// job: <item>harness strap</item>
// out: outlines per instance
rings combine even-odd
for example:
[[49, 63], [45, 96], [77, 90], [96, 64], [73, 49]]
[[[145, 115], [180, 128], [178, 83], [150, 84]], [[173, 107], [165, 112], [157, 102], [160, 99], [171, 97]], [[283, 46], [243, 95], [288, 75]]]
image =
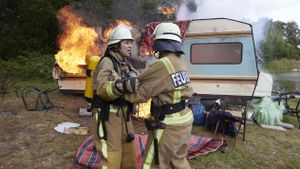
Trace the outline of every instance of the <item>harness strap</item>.
[[181, 102], [174, 104], [168, 104], [161, 106], [162, 109], [165, 114], [166, 115], [173, 114], [181, 111], [185, 109], [185, 102], [183, 99]]
[[154, 102], [151, 102], [150, 112], [151, 112], [153, 116], [155, 116], [159, 114], [159, 118], [158, 116], [157, 120], [163, 121], [166, 114], [167, 115], [168, 115], [180, 112], [180, 111], [184, 110], [186, 105], [185, 104], [185, 100], [183, 100], [178, 103], [172, 104], [167, 104], [160, 106], [155, 105]]

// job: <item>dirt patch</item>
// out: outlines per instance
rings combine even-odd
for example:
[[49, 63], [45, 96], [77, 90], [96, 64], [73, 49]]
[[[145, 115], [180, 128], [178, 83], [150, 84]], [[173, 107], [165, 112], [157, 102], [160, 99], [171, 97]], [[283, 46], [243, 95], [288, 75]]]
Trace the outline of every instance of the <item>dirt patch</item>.
[[[75, 154], [79, 146], [83, 140], [93, 133], [92, 131], [94, 119], [91, 117], [81, 117], [78, 115], [80, 107], [84, 107], [88, 105], [83, 96], [79, 95], [62, 95], [58, 94], [50, 97], [55, 107], [47, 111], [26, 111], [21, 98], [15, 97], [11, 97], [5, 100], [3, 107], [0, 110], [0, 131], [1, 135], [0, 140], [0, 168], [6, 169], [25, 168], [40, 168], [47, 169], [60, 168], [64, 169], [71, 168], [83, 168], [74, 163]], [[89, 133], [87, 136], [73, 135], [67, 135], [58, 133], [53, 129], [57, 124], [68, 121], [76, 123], [89, 128]], [[146, 130], [142, 121], [134, 120], [134, 125], [137, 133], [146, 133]]]
[[[15, 97], [10, 97], [6, 99], [0, 110], [0, 169], [30, 168], [57, 169], [85, 168], [79, 166], [74, 162], [75, 154], [80, 144], [90, 135], [94, 122], [93, 117], [79, 117], [79, 108], [87, 106], [87, 103], [82, 95], [64, 95], [57, 94], [49, 96], [55, 107], [48, 111], [26, 111], [21, 98]], [[216, 152], [204, 157], [200, 156], [193, 160], [188, 161], [192, 168], [241, 168], [241, 166], [252, 166], [249, 168], [300, 168], [299, 157], [300, 159], [300, 140], [299, 142], [300, 133], [298, 128], [292, 129], [285, 132], [280, 132], [261, 128], [257, 125], [247, 125], [246, 142], [242, 142], [242, 134], [235, 139], [229, 137], [225, 137], [229, 145], [225, 153]], [[88, 127], [90, 130], [88, 136], [72, 135], [68, 135], [57, 133], [53, 128], [58, 124], [66, 121], [77, 123], [84, 127]], [[208, 131], [202, 126], [193, 126], [192, 133], [196, 135], [214, 137], [212, 133]], [[146, 133], [143, 121], [134, 120], [135, 133]], [[298, 125], [297, 120], [293, 117], [294, 124]], [[223, 137], [222, 135], [217, 137]]]

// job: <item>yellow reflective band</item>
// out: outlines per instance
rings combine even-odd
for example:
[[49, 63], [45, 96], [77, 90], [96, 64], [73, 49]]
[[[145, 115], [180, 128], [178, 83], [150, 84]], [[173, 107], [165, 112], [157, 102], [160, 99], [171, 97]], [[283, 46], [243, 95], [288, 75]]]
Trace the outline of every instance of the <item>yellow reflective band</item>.
[[110, 105], [110, 109], [109, 112], [112, 113], [118, 113], [118, 112], [120, 108], [112, 105]]
[[102, 126], [102, 119], [99, 124], [99, 130], [97, 131], [99, 131], [98, 135], [101, 137], [105, 136], [104, 135], [103, 127]]
[[[107, 159], [107, 145], [106, 140], [102, 139], [100, 139], [101, 145], [101, 149], [103, 157]], [[99, 133], [98, 133], [100, 137], [103, 137], [104, 135], [103, 126], [102, 125], [102, 121], [100, 121], [99, 128]]]
[[108, 166], [104, 165], [103, 164], [102, 169], [107, 169], [107, 167]]
[[144, 164], [143, 167], [143, 169], [150, 169], [151, 166], [147, 164]]
[[[110, 113], [115, 113], [115, 114], [122, 111], [120, 110], [121, 108], [121, 106], [114, 105], [110, 105]], [[125, 112], [127, 111], [127, 107], [125, 105], [123, 108], [124, 113]]]
[[101, 147], [103, 157], [107, 159], [107, 144], [105, 140], [103, 139], [101, 139], [101, 145], [102, 149]]
[[170, 69], [165, 61], [166, 60], [162, 60], [165, 58], [161, 59], [161, 60], [165, 66], [169, 74], [172, 74]]
[[[170, 58], [165, 57], [160, 60], [164, 63], [164, 64], [169, 74], [172, 74], [176, 72], [174, 67], [170, 60], [168, 59]], [[179, 87], [175, 89], [173, 93], [173, 103], [176, 104], [174, 103], [179, 103], [181, 100], [181, 91], [182, 87]]]
[[95, 117], [97, 123], [98, 121], [98, 113], [99, 112], [95, 113]]
[[162, 61], [166, 68], [169, 74], [175, 73], [175, 70], [171, 62], [170, 62], [168, 58], [164, 57], [165, 58], [159, 59]]
[[[143, 169], [150, 169], [151, 165], [153, 161], [154, 155], [154, 140], [152, 140], [151, 145], [148, 151], [143, 167]], [[163, 129], [157, 129], [155, 130], [154, 131], [154, 137], [156, 134], [157, 140], [158, 138], [158, 143], [160, 142], [162, 135], [164, 131]]]
[[164, 123], [168, 125], [171, 125], [182, 124], [193, 120], [193, 116], [192, 111], [189, 111], [189, 112], [181, 116], [180, 113], [175, 113], [170, 115], [166, 115], [166, 116], [163, 122]]
[[181, 101], [181, 88], [179, 88], [181, 87], [177, 88], [174, 90], [173, 97], [173, 104], [178, 103]]
[[173, 74], [174, 73], [176, 72], [174, 67], [170, 60], [168, 59], [170, 58], [165, 57], [165, 60], [169, 66]]
[[109, 97], [112, 98], [116, 98], [117, 97], [113, 92], [113, 81], [109, 81], [108, 85], [106, 87], [106, 91]]

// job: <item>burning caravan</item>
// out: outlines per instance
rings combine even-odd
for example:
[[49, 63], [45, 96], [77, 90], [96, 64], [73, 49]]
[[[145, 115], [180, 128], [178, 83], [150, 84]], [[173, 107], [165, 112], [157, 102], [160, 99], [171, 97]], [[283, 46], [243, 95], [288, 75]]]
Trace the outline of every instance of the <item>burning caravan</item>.
[[[187, 66], [190, 76], [194, 92], [202, 95], [211, 96], [253, 96], [256, 86], [258, 78], [258, 72], [255, 50], [252, 28], [250, 24], [226, 18], [217, 18], [215, 19], [183, 20], [174, 22], [180, 27], [183, 38], [183, 48], [185, 55], [184, 60]], [[76, 75], [66, 74], [65, 78], [58, 78], [58, 82], [61, 91], [83, 92], [85, 88], [85, 81], [86, 77], [83, 73]], [[153, 52], [152, 50], [153, 38], [152, 34], [155, 28], [160, 22], [154, 22], [146, 25], [143, 30], [139, 50], [139, 54], [143, 57], [151, 56]]]
[[[180, 27], [183, 38], [183, 48], [185, 55], [184, 60], [190, 74], [191, 81], [194, 91], [202, 96], [212, 97], [215, 96], [246, 96], [251, 97], [253, 94], [257, 83], [258, 73], [252, 27], [250, 24], [226, 18], [219, 18], [215, 19], [204, 19], [194, 20], [176, 21], [175, 23]], [[144, 37], [142, 44], [142, 47], [147, 53], [151, 51], [152, 42], [151, 35], [158, 22], [148, 24], [145, 28]]]
[[109, 34], [113, 28], [120, 24], [126, 25], [132, 27], [131, 23], [125, 20], [117, 20], [106, 27], [98, 27], [95, 29], [92, 27], [90, 27], [83, 22], [83, 18], [77, 15], [73, 11], [74, 5], [67, 5], [58, 12], [57, 16], [59, 20], [61, 28], [60, 34], [58, 37], [58, 44], [60, 49], [55, 56], [56, 63], [53, 69], [53, 77], [57, 82], [60, 88], [60, 92], [82, 93], [85, 89], [86, 82], [87, 76], [86, 67], [87, 69], [87, 63], [89, 59], [102, 53], [105, 47], [106, 42]]

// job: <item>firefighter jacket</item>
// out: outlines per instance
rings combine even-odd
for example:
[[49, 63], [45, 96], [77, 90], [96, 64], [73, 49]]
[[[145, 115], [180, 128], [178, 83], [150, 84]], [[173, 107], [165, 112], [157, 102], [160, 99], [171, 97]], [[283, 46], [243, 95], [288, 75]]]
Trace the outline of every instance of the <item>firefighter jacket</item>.
[[115, 169], [126, 168], [136, 168], [136, 158], [134, 146], [134, 142], [133, 141], [129, 143], [125, 141], [128, 132], [133, 133], [133, 127], [132, 122], [129, 117], [130, 109], [130, 105], [120, 105], [118, 104], [124, 100], [121, 96], [124, 94], [116, 88], [116, 81], [122, 77], [126, 77], [129, 71], [133, 71], [137, 73], [132, 67], [127, 60], [127, 58], [122, 56], [118, 53], [110, 51], [108, 56], [103, 57], [98, 64], [95, 70], [93, 82], [93, 86], [97, 96], [101, 98], [101, 111], [95, 113], [96, 122], [95, 132], [99, 139], [96, 140], [96, 149], [101, 152], [101, 168]]
[[[132, 71], [138, 74], [138, 71], [134, 69], [128, 61], [127, 58], [122, 56], [117, 52], [110, 51], [109, 54], [110, 56], [108, 57], [104, 56], [100, 61], [95, 70], [93, 82], [93, 87], [96, 92], [96, 94], [100, 96], [103, 100], [109, 101], [114, 100], [118, 98], [124, 94], [117, 90], [115, 84], [116, 80], [121, 79], [121, 77], [126, 77], [129, 71]], [[114, 57], [112, 58], [108, 58], [110, 57]]]
[[[191, 96], [193, 92], [187, 70], [183, 60], [178, 56], [173, 53], [169, 53], [161, 57], [158, 61], [153, 64], [138, 76], [139, 84], [137, 92], [133, 94], [124, 94], [125, 100], [130, 102], [137, 103], [144, 102], [151, 98], [153, 103], [158, 106], [169, 104], [175, 104], [187, 99]], [[186, 110], [181, 112], [180, 116], [183, 116], [183, 121], [177, 123], [177, 122], [171, 120], [171, 118], [169, 122], [167, 116], [164, 122], [168, 125], [179, 125], [183, 122], [190, 123], [193, 119], [193, 115], [187, 107]]]

